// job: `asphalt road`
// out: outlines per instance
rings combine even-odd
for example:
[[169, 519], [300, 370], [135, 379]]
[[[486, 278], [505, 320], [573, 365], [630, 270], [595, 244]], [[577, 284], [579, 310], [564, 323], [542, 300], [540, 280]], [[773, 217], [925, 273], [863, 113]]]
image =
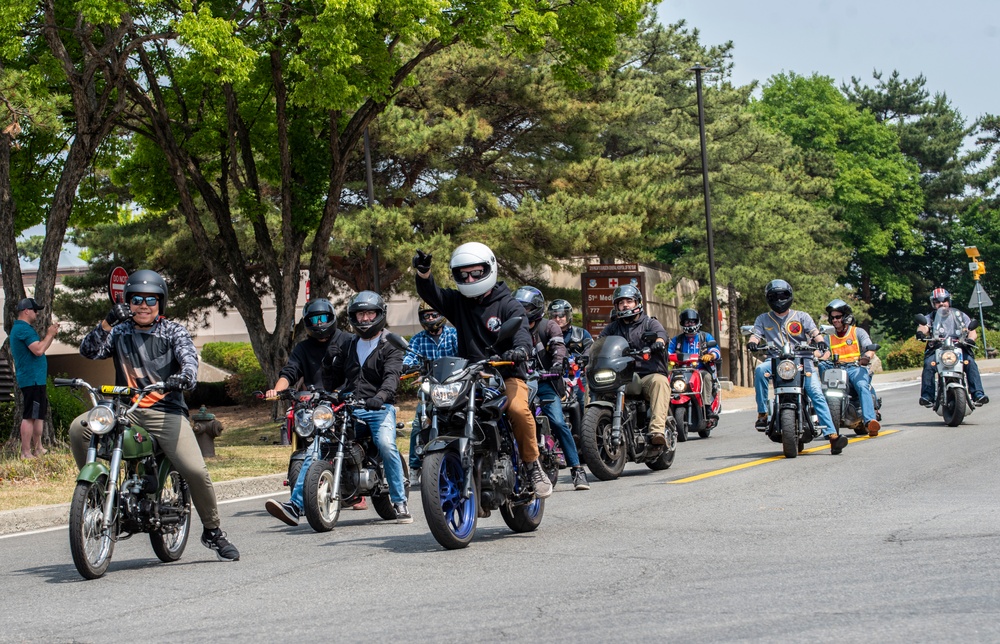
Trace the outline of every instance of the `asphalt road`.
[[[306, 525], [290, 529], [263, 512], [263, 498], [223, 504], [223, 525], [243, 554], [240, 563], [221, 563], [193, 538], [181, 562], [160, 564], [143, 536], [119, 543], [108, 574], [100, 581], [82, 581], [71, 562], [65, 528], [0, 539], [0, 565], [4, 594], [1, 641], [276, 641], [329, 639], [335, 641], [650, 641], [927, 642], [931, 641], [1000, 642], [998, 471], [1000, 400], [973, 413], [961, 428], [947, 428], [931, 411], [917, 407], [915, 384], [894, 383], [883, 390], [885, 424], [880, 438], [855, 440], [837, 457], [821, 446], [792, 460], [777, 459], [684, 483], [679, 480], [780, 455], [780, 447], [752, 429], [753, 410], [727, 414], [713, 436], [681, 444], [673, 468], [659, 473], [631, 464], [618, 482], [594, 482], [589, 492], [573, 492], [565, 469], [537, 533], [517, 535], [507, 529], [498, 514], [481, 522], [475, 542], [463, 551], [443, 551], [426, 528], [418, 494], [411, 497], [412, 525], [382, 523], [373, 512], [345, 512], [333, 532], [317, 535]], [[997, 392], [1000, 377], [985, 375], [986, 391]]]

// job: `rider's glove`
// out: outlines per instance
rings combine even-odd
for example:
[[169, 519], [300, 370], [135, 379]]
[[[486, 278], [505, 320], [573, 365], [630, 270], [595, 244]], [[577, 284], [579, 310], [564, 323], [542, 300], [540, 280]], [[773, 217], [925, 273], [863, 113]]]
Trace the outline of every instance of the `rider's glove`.
[[427, 254], [418, 249], [412, 259], [412, 264], [415, 270], [419, 273], [426, 273], [430, 271], [432, 259], [432, 254]]
[[748, 342], [746, 346], [747, 346], [747, 348], [750, 352], [754, 352], [758, 351], [760, 345], [756, 342]]
[[325, 354], [320, 364], [325, 368], [330, 368], [336, 360], [341, 354], [341, 347], [336, 343], [330, 340]]
[[870, 360], [869, 356], [865, 355], [861, 355], [858, 360], [858, 361], [861, 366], [866, 366], [870, 364]]
[[916, 339], [921, 340], [925, 339], [927, 337], [925, 333], [921, 331], [918, 330], [915, 334]]
[[527, 360], [528, 356], [527, 352], [524, 347], [518, 347], [505, 351], [501, 356], [504, 361], [519, 362], [523, 362]]
[[821, 341], [816, 342], [816, 349], [823, 353], [829, 351], [829, 346], [826, 342], [821, 340]]
[[651, 352], [656, 353], [663, 353], [667, 348], [665, 342], [654, 342], [650, 348]]
[[715, 360], [715, 356], [710, 353], [706, 353], [701, 356], [701, 360], [704, 362], [709, 363], [713, 362]]
[[191, 383], [185, 375], [179, 373], [169, 376], [165, 382], [165, 389], [168, 391], [183, 391], [189, 388]]
[[119, 323], [129, 319], [134, 315], [127, 304], [119, 302], [112, 307], [105, 319], [108, 324], [113, 327]]
[[379, 396], [374, 396], [367, 399], [365, 403], [365, 409], [372, 411], [377, 411], [383, 408], [384, 402]]

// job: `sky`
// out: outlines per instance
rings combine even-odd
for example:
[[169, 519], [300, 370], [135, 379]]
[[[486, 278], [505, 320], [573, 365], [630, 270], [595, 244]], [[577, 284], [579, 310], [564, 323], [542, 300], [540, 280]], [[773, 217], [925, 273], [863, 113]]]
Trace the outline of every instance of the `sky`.
[[789, 70], [805, 76], [814, 72], [834, 78], [838, 86], [856, 76], [869, 86], [873, 85], [872, 70], [882, 70], [886, 79], [895, 68], [905, 79], [924, 74], [930, 94], [944, 92], [953, 106], [965, 117], [968, 124], [985, 113], [1000, 114], [1000, 0], [867, 0], [662, 0], [657, 10], [661, 22], [668, 25], [684, 19], [689, 28], [698, 28], [702, 45], [716, 45], [733, 41], [733, 82], [739, 86]]

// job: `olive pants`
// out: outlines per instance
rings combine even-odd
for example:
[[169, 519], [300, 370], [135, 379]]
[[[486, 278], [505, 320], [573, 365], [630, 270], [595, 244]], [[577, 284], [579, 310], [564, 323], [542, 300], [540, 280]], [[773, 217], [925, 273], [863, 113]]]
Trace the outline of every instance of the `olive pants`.
[[658, 373], [653, 373], [641, 378], [642, 390], [643, 397], [649, 401], [651, 414], [650, 423], [650, 433], [664, 433], [669, 412], [669, 407], [671, 396], [669, 379], [665, 375]]
[[[194, 505], [206, 529], [216, 529], [220, 523], [216, 497], [211, 479], [188, 418], [179, 414], [171, 414], [149, 409], [136, 409], [130, 417], [133, 422], [144, 429], [155, 438], [157, 444], [188, 484]], [[79, 468], [85, 465], [91, 434], [81, 423], [87, 418], [85, 413], [72, 421], [69, 432], [72, 454]]]
[[504, 381], [506, 394], [508, 398], [507, 416], [511, 424], [514, 436], [518, 444], [519, 452], [522, 462], [531, 463], [539, 459], [535, 421], [529, 405], [529, 389], [527, 384], [524, 380], [517, 378], [506, 378]]

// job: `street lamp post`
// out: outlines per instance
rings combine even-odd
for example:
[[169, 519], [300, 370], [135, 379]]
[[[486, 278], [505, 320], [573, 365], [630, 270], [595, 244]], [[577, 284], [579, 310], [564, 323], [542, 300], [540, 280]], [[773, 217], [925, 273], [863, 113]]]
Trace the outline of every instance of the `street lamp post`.
[[[372, 165], [369, 131], [367, 126], [363, 132], [364, 154], [366, 172], [367, 194], [367, 207], [371, 209], [374, 205], [374, 195]], [[373, 278], [373, 289], [376, 293], [380, 293], [379, 252], [377, 244], [372, 244]]]
[[705, 122], [702, 83], [702, 73], [711, 69], [698, 63], [688, 70], [695, 72], [698, 109], [704, 197], [707, 232], [707, 243], [711, 293], [713, 332], [717, 342], [721, 341], [719, 314], [715, 274], [713, 229], [711, 215]]

